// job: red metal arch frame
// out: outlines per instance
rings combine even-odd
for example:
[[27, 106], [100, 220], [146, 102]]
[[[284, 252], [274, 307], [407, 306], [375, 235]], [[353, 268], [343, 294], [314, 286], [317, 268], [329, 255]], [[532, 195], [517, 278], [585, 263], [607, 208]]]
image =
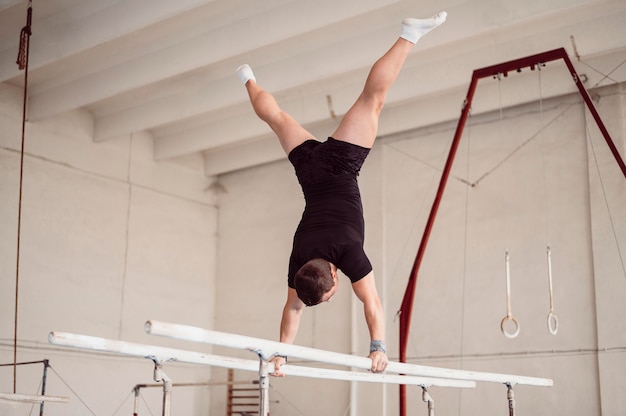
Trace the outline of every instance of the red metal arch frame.
[[[533, 70], [535, 66], [548, 62], [563, 59], [583, 99], [587, 106], [622, 172], [626, 179], [626, 166], [598, 113], [595, 108], [591, 99], [564, 48], [554, 50], [475, 70], [472, 77], [455, 133], [440, 181], [436, 195], [423, 233], [421, 241], [410, 275], [399, 312], [400, 316], [399, 322], [400, 328], [399, 334], [400, 342], [399, 362], [406, 362], [406, 352], [413, 305], [418, 273], [449, 175], [470, 110], [478, 79], [495, 76], [529, 67]], [[400, 384], [400, 416], [406, 416], [406, 386]]]

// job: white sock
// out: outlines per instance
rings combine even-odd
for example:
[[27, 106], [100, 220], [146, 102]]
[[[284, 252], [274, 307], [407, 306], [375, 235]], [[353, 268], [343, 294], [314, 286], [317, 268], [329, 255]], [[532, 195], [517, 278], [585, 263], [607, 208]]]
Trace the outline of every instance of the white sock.
[[446, 20], [447, 14], [444, 10], [433, 17], [426, 19], [407, 18], [402, 21], [402, 31], [400, 37], [409, 41], [414, 44], [424, 35], [441, 24]]
[[236, 69], [236, 73], [239, 77], [244, 85], [250, 80], [252, 80], [256, 82], [256, 79], [251, 68], [248, 64], [245, 64], [240, 66]]

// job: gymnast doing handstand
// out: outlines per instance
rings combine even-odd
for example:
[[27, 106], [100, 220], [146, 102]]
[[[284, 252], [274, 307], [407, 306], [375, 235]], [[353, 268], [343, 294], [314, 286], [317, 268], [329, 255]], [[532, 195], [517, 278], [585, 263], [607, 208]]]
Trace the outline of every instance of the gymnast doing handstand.
[[[241, 65], [236, 71], [247, 90], [252, 107], [259, 118], [268, 124], [278, 138], [282, 147], [295, 169], [295, 173], [304, 193], [305, 207], [301, 220], [295, 232], [288, 270], [288, 290], [280, 327], [280, 342], [294, 343], [304, 306], [312, 306], [331, 300], [338, 288], [337, 270], [341, 270], [350, 280], [353, 291], [363, 304], [365, 317], [370, 336], [371, 372], [384, 372], [388, 362], [385, 344], [385, 327], [382, 305], [376, 288], [372, 266], [364, 251], [364, 217], [357, 176], [377, 136], [378, 120], [388, 91], [396, 79], [413, 45], [424, 35], [445, 21], [446, 13], [442, 12], [427, 19], [403, 19], [401, 34], [390, 49], [372, 66], [362, 92], [329, 138], [323, 142], [318, 140], [292, 117], [280, 108], [273, 96], [257, 84], [253, 71], [249, 65]], [[278, 356], [272, 359], [275, 366], [275, 375], [282, 376], [280, 369], [287, 358]]]

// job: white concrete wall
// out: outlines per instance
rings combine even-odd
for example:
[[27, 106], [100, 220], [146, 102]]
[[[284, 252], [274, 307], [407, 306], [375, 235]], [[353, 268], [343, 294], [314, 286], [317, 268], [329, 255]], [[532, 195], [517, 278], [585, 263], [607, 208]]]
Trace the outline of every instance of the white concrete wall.
[[[626, 323], [622, 318], [624, 314], [626, 294], [626, 277], [623, 272], [626, 262], [626, 208], [626, 187], [613, 162], [613, 156], [608, 150], [599, 131], [594, 126], [589, 131], [592, 140], [588, 142], [590, 198], [594, 289], [595, 293], [595, 314], [597, 325], [597, 347], [601, 352], [597, 357], [598, 375], [600, 386], [600, 407], [603, 414], [622, 414], [626, 412], [626, 398], [623, 393], [626, 382], [626, 361], [623, 348], [626, 343]], [[598, 107], [611, 135], [619, 140], [617, 148], [623, 158], [626, 148], [626, 92], [623, 85], [618, 89], [611, 90], [600, 98]], [[587, 122], [592, 125], [591, 115], [586, 113]]]
[[[27, 124], [23, 179], [18, 316], [18, 362], [49, 359], [54, 371], [48, 373], [47, 394], [70, 396], [71, 404], [47, 404], [45, 415], [113, 414], [120, 405], [119, 414], [133, 414], [133, 401], [129, 395], [136, 383], [152, 383], [152, 362], [148, 360], [82, 352], [50, 346], [46, 338], [52, 329], [134, 342], [181, 346], [163, 339], [155, 339], [144, 334], [143, 323], [148, 319], [160, 319], [211, 327], [214, 321], [217, 210], [212, 192], [205, 190], [211, 182], [197, 169], [153, 162], [150, 136], [143, 134], [99, 144], [92, 142], [92, 118], [87, 112], [74, 112], [45, 122]], [[21, 129], [22, 90], [0, 83], [0, 363], [12, 363], [16, 272], [17, 224]], [[206, 414], [208, 402], [207, 388], [182, 388], [174, 391], [173, 414]], [[211, 377], [210, 369], [168, 363], [165, 372], [177, 382], [206, 381]], [[17, 393], [36, 394], [41, 377], [42, 365], [18, 366]], [[160, 414], [161, 394], [159, 389], [142, 390], [141, 413], [146, 413], [148, 405], [154, 414]], [[13, 392], [13, 367], [1, 367], [0, 392]], [[2, 401], [0, 408], [1, 415], [29, 414], [30, 405], [12, 406]]]
[[[419, 275], [408, 352], [412, 363], [554, 378], [554, 388], [516, 387], [518, 414], [621, 415], [626, 409], [622, 391], [626, 383], [624, 324], [626, 278], [615, 240], [624, 256], [626, 237], [624, 210], [626, 183], [577, 94], [504, 110], [501, 122], [499, 112], [473, 116], [464, 134]], [[216, 328], [276, 340], [286, 289], [286, 273], [292, 235], [302, 210], [302, 196], [290, 163], [284, 161], [220, 177], [227, 192], [220, 195], [219, 246], [219, 271]], [[378, 141], [364, 167], [360, 179], [366, 214], [366, 248], [373, 262], [386, 310], [387, 342], [392, 359], [398, 356], [398, 324], [395, 320], [456, 125], [455, 121]], [[349, 383], [292, 378], [272, 379], [272, 415], [345, 415], [351, 405], [358, 415], [397, 415], [399, 388], [360, 384], [351, 399]], [[306, 310], [296, 343], [336, 351], [366, 355], [368, 336], [360, 308], [344, 277], [340, 291], [331, 303]], [[506, 387], [494, 384], [480, 384], [475, 390], [432, 389], [438, 415], [507, 414]], [[615, 87], [597, 91], [599, 109], [622, 155], [625, 155], [624, 91]], [[519, 337], [508, 340], [500, 331], [500, 322], [506, 314], [504, 253], [508, 248], [511, 256], [512, 312], [522, 325]], [[555, 309], [559, 319], [558, 335], [549, 334], [546, 321], [549, 305], [546, 245], [551, 245]], [[408, 415], [426, 411], [419, 390], [409, 388]], [[604, 193], [600, 187], [587, 139], [587, 129], [594, 143], [603, 177]], [[224, 400], [215, 394], [213, 411], [218, 415]], [[487, 97], [478, 90], [474, 107], [479, 108]], [[607, 194], [611, 216], [607, 212], [603, 194]], [[237, 378], [247, 379], [251, 376], [238, 373]]]

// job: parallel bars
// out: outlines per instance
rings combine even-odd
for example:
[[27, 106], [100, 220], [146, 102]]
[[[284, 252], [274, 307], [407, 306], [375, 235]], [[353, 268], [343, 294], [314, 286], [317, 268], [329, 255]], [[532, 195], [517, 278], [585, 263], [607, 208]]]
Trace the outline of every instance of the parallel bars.
[[[184, 340], [205, 343], [219, 346], [250, 350], [260, 352], [266, 360], [276, 355], [284, 355], [292, 357], [369, 370], [372, 362], [369, 358], [299, 346], [239, 335], [220, 332], [189, 326], [151, 320], [145, 323], [146, 333]], [[502, 374], [449, 369], [395, 362], [389, 362], [386, 371], [394, 373], [437, 378], [500, 383], [513, 385], [517, 384], [548, 387], [554, 385], [551, 379]]]
[[[49, 335], [49, 343], [56, 345], [147, 358], [155, 363], [154, 380], [163, 383], [163, 416], [169, 416], [172, 382], [162, 370], [163, 362], [172, 361], [258, 372], [260, 394], [259, 415], [264, 416], [269, 415], [269, 376], [274, 370], [274, 365], [268, 360], [277, 355], [287, 355], [291, 357], [368, 370], [371, 368], [371, 360], [368, 358], [288, 344], [251, 337], [208, 330], [195, 327], [151, 320], [146, 322], [145, 329], [149, 334], [251, 351], [258, 355], [259, 361], [207, 354], [177, 349], [133, 343], [90, 336], [53, 331]], [[280, 370], [287, 375], [314, 378], [420, 386], [423, 391], [423, 400], [428, 403], [428, 416], [434, 415], [433, 401], [428, 392], [430, 386], [466, 388], [475, 387], [477, 381], [504, 383], [507, 387], [510, 415], [514, 415], [514, 404], [512, 387], [517, 384], [537, 386], [552, 386], [553, 382], [549, 379], [514, 375], [468, 371], [424, 366], [389, 361], [387, 371], [395, 374], [376, 374], [363, 371], [352, 371], [296, 366], [286, 363]]]

